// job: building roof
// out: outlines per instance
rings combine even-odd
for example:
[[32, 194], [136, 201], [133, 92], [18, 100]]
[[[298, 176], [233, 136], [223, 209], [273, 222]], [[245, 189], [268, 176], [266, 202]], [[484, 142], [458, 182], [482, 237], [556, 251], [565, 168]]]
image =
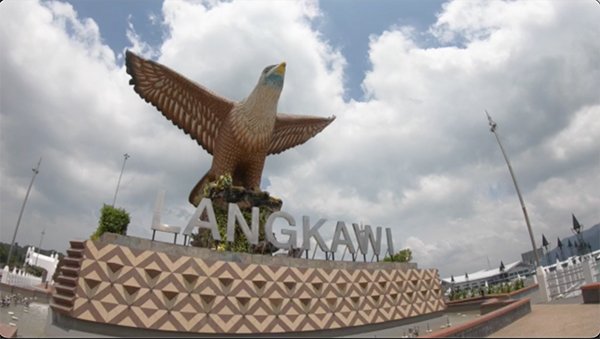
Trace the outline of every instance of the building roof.
[[[501, 273], [499, 267], [492, 269], [486, 270], [482, 270], [472, 273], [467, 273], [469, 278], [468, 281], [473, 281], [480, 280], [493, 277], [498, 275]], [[517, 261], [509, 264], [505, 264], [504, 273], [509, 271], [523, 262]], [[454, 276], [454, 283], [462, 283], [467, 281], [467, 280], [464, 274], [462, 275], [458, 275]], [[447, 283], [451, 283], [451, 277], [446, 278], [441, 279]]]

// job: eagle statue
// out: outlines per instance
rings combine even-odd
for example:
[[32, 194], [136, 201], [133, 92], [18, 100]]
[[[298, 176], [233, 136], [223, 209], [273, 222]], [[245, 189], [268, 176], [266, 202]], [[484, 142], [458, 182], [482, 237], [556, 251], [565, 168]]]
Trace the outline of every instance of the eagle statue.
[[130, 83], [141, 98], [155, 106], [165, 117], [182, 130], [213, 156], [211, 167], [193, 188], [189, 196], [189, 201], [196, 207], [200, 202], [205, 184], [215, 180], [221, 175], [230, 173], [234, 185], [241, 186], [251, 190], [260, 190], [260, 180], [267, 155], [276, 154], [303, 143], [320, 132], [334, 120], [335, 116], [327, 118], [312, 116], [288, 115], [277, 112], [277, 105], [283, 86], [286, 67], [285, 63], [268, 66], [263, 70], [256, 85], [248, 97], [238, 102], [231, 101], [216, 94], [159, 63], [138, 56], [130, 51], [126, 51], [126, 71], [131, 77]]

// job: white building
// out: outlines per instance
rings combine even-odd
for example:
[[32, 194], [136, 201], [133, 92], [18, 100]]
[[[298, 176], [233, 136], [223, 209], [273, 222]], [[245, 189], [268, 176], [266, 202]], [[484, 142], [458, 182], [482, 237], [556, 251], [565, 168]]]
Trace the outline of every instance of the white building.
[[467, 273], [463, 275], [452, 276], [447, 278], [442, 278], [442, 286], [445, 291], [450, 288], [471, 289], [478, 289], [478, 288], [497, 284], [514, 280], [519, 277], [525, 277], [531, 274], [533, 267], [526, 264], [521, 261], [517, 261], [506, 265], [502, 271], [498, 268], [483, 270], [471, 273]]
[[51, 281], [57, 267], [59, 261], [59, 257], [58, 253], [54, 253], [49, 256], [47, 256], [37, 252], [35, 247], [28, 247], [26, 255], [25, 263], [30, 266], [34, 266], [39, 267], [43, 269], [47, 272], [45, 281]]

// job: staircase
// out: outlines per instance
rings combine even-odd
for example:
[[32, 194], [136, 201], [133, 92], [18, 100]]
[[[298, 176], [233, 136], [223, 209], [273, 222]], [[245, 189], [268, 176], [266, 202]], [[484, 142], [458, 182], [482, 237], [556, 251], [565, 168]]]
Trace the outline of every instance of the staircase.
[[67, 255], [63, 259], [59, 270], [59, 274], [54, 285], [55, 289], [50, 305], [54, 311], [65, 314], [69, 314], [74, 306], [75, 295], [77, 287], [77, 282], [84, 251], [84, 241], [70, 241], [71, 246], [67, 251]]

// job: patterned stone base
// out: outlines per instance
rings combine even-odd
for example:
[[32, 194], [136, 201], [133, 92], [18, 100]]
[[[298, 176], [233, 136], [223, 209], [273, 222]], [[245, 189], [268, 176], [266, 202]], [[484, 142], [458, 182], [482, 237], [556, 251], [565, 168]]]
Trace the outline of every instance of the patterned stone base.
[[[163, 331], [188, 332], [202, 334], [255, 334], [301, 332], [339, 329], [357, 326], [384, 323], [437, 312], [445, 309], [437, 270], [391, 263], [370, 264], [346, 262], [317, 261], [289, 258], [285, 266], [279, 258], [256, 255], [230, 255], [175, 245], [160, 244], [137, 238], [108, 235], [96, 241], [83, 241], [83, 254], [70, 310], [64, 306], [54, 310], [76, 319], [122, 326]], [[61, 299], [58, 289], [55, 298]]]

